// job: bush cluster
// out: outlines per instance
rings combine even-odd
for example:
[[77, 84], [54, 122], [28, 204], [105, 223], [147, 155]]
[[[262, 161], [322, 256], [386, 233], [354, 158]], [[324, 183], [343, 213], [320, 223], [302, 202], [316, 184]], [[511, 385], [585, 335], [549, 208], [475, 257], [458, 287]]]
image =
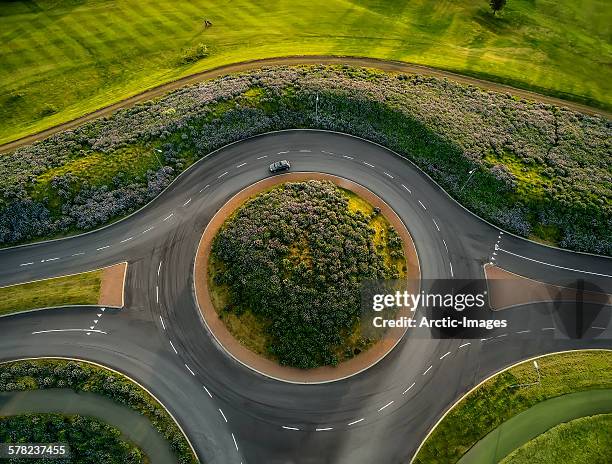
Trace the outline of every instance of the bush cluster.
[[[611, 125], [609, 120], [440, 79], [415, 75], [398, 75], [351, 67], [305, 66], [272, 68], [223, 77], [177, 90], [159, 99], [134, 106], [0, 157], [0, 244], [7, 245], [50, 236], [91, 229], [131, 211], [150, 200], [179, 173], [202, 156], [227, 143], [267, 131], [291, 128], [317, 127], [358, 135], [382, 144], [411, 159], [468, 208], [505, 229], [527, 237], [543, 239], [570, 249], [612, 255], [612, 174]], [[117, 154], [129, 147], [160, 149], [163, 168], [151, 167], [146, 175], [93, 179], [80, 178], [78, 169], [60, 173], [40, 193], [41, 176], [96, 153], [117, 162]], [[478, 169], [465, 188], [469, 170]], [[131, 162], [126, 161], [123, 171], [130, 173]], [[319, 98], [318, 112], [314, 112], [317, 94]]]
[[[267, 349], [281, 364], [304, 368], [338, 364], [337, 352], [345, 348], [347, 339], [354, 335], [360, 312], [360, 292], [362, 281], [367, 280], [399, 278], [398, 271], [386, 263], [383, 254], [373, 242], [374, 231], [370, 226], [370, 218], [360, 211], [352, 212], [348, 206], [348, 199], [340, 189], [329, 181], [314, 181], [287, 183], [259, 195], [245, 203], [223, 226], [214, 239], [212, 249], [213, 256], [223, 264], [223, 272], [216, 273], [215, 284], [229, 286], [229, 303], [223, 311], [239, 313], [249, 310], [265, 320], [269, 336]], [[394, 253], [401, 253], [401, 241], [395, 232], [391, 243]]]
[[178, 462], [182, 464], [194, 464], [198, 462], [184, 436], [173, 420], [161, 405], [145, 391], [137, 385], [124, 377], [111, 371], [88, 363], [56, 359], [19, 361], [0, 364], [0, 391], [16, 391], [53, 388], [71, 388], [76, 391], [86, 391], [104, 395], [126, 406], [147, 417], [155, 428], [168, 440], [172, 448], [178, 457]]
[[[76, 415], [66, 415], [50, 413], [28, 414], [4, 417], [0, 417], [0, 443], [58, 443], [67, 444], [70, 449], [70, 457], [66, 459], [48, 458], [30, 459], [26, 461], [46, 464], [66, 464], [70, 463], [89, 464], [134, 464], [149, 463], [148, 459], [138, 447], [131, 443], [123, 440], [119, 430], [95, 418]], [[19, 464], [23, 462], [23, 458], [6, 459], [9, 464]]]

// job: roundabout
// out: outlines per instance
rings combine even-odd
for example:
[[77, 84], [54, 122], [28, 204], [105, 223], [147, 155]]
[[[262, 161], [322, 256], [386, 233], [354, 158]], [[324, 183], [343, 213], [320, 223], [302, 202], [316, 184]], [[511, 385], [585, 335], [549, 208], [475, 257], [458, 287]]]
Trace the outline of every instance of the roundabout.
[[[66, 239], [1, 250], [0, 284], [4, 285], [58, 274], [60, 269], [78, 272], [123, 260], [129, 263], [126, 285], [126, 304], [123, 310], [105, 314], [100, 324], [107, 333], [90, 335], [62, 330], [87, 326], [91, 317], [90, 309], [75, 309], [68, 313], [58, 310], [8, 317], [0, 327], [0, 348], [4, 359], [32, 356], [79, 356], [125, 372], [152, 391], [179, 421], [203, 462], [230, 463], [330, 462], [335, 463], [408, 462], [434, 423], [454, 401], [482, 379], [508, 365], [531, 356], [568, 349], [610, 347], [605, 336], [597, 338], [589, 331], [601, 321], [592, 320], [583, 339], [560, 338], [549, 313], [534, 304], [526, 316], [524, 308], [506, 310], [508, 318], [524, 325], [511, 331], [497, 331], [484, 340], [416, 339], [407, 333], [390, 353], [366, 371], [337, 382], [312, 385], [293, 385], [258, 374], [227, 354], [222, 340], [207, 337], [195, 299], [193, 271], [200, 238], [219, 210], [237, 193], [267, 178], [269, 163], [289, 158], [295, 171], [338, 176], [360, 185], [384, 201], [408, 228], [415, 245], [422, 279], [483, 277], [483, 265], [495, 254], [497, 265], [517, 274], [556, 285], [582, 278], [611, 293], [610, 259], [540, 245], [502, 232], [466, 211], [420, 171], [399, 156], [375, 144], [354, 137], [319, 131], [297, 130], [264, 135], [227, 146], [196, 163], [155, 200], [134, 215], [98, 231]], [[601, 317], [609, 316], [610, 307], [602, 309]], [[33, 335], [42, 329], [59, 331]], [[31, 261], [36, 265], [19, 267]]]

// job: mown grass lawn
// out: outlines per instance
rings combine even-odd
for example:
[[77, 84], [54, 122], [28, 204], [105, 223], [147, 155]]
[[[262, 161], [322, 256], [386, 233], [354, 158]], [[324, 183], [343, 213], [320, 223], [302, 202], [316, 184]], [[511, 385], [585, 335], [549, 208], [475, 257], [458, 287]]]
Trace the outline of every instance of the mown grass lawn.
[[612, 461], [612, 413], [580, 418], [557, 426], [527, 443], [504, 459], [500, 464], [572, 464], [603, 463]]
[[97, 304], [100, 291], [100, 287], [103, 270], [96, 270], [91, 272], [21, 284], [0, 288], [0, 315], [5, 315], [43, 307], [51, 307], [55, 306]]
[[[37, 2], [15, 1], [0, 3], [0, 143], [64, 122], [159, 84], [196, 72], [239, 61], [278, 56], [309, 54], [349, 55], [401, 60], [443, 68], [511, 84], [608, 108], [612, 107], [612, 79], [610, 29], [612, 10], [606, 0], [538, 0], [512, 0], [498, 18], [491, 16], [486, 0], [458, 0], [453, 2], [434, 0], [282, 0], [271, 2], [247, 0], [219, 1], [126, 0], [118, 3], [100, 0], [42, 0]], [[205, 29], [203, 23], [206, 17], [214, 26]]]

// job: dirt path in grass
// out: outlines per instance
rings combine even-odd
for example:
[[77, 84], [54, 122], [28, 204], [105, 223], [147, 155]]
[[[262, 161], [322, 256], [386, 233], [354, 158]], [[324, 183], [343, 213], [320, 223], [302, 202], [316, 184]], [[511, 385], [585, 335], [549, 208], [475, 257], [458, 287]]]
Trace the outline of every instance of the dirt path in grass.
[[582, 104], [498, 83], [425, 66], [403, 62], [361, 57], [349, 57], [312, 55], [314, 56], [291, 56], [254, 60], [231, 64], [193, 74], [155, 87], [77, 118], [4, 144], [0, 145], [0, 153], [12, 151], [17, 148], [46, 138], [53, 134], [79, 126], [85, 122], [108, 115], [119, 109], [132, 106], [139, 102], [149, 100], [186, 85], [232, 73], [252, 70], [268, 66], [291, 65], [311, 65], [315, 64], [336, 65], [345, 65], [375, 68], [389, 72], [405, 73], [444, 78], [498, 92], [507, 93], [526, 99], [568, 108], [580, 112], [593, 115], [600, 115], [612, 119], [612, 113], [605, 110], [592, 107]]
[[104, 268], [101, 280], [98, 304], [102, 306], [106, 306], [122, 308], [124, 305], [124, 285], [127, 268], [127, 263], [123, 262], [115, 265]]
[[[354, 375], [371, 367], [391, 352], [406, 332], [406, 328], [394, 328], [388, 330], [383, 338], [367, 350], [356, 356], [339, 364], [335, 367], [328, 366], [311, 369], [302, 369], [284, 366], [251, 351], [239, 342], [230, 332], [220, 318], [211, 301], [208, 288], [208, 262], [213, 239], [227, 217], [249, 198], [271, 187], [282, 183], [312, 180], [329, 180], [338, 186], [352, 191], [372, 205], [380, 208], [382, 213], [395, 229], [402, 239], [407, 268], [408, 291], [419, 292], [420, 270], [418, 257], [414, 243], [408, 230], [397, 214], [379, 197], [361, 185], [336, 176], [320, 173], [302, 173], [296, 172], [267, 178], [248, 187], [235, 195], [217, 212], [204, 231], [198, 247], [194, 265], [194, 284], [197, 304], [209, 330], [226, 352], [243, 364], [260, 373], [279, 380], [298, 383], [317, 383], [334, 381]], [[409, 315], [407, 311], [398, 313], [397, 318]]]

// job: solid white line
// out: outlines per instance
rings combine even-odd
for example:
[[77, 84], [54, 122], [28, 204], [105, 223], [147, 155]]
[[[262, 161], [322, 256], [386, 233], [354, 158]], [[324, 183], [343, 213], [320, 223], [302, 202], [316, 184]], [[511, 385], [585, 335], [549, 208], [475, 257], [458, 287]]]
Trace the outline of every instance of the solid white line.
[[343, 158], [349, 159], [350, 160], [355, 159], [353, 157], [345, 155], [343, 155]]
[[425, 205], [419, 200], [418, 199], [419, 204], [426, 210], [427, 209]]
[[33, 262], [27, 262], [29, 263], [23, 263], [19, 265], [21, 266], [26, 266], [34, 264]]
[[144, 234], [154, 229], [154, 226], [151, 227], [143, 231], [142, 234]]
[[362, 418], [351, 422], [346, 425], [351, 426], [360, 422], [364, 421], [364, 418]]
[[440, 357], [439, 359], [441, 360], [447, 356], [447, 355], [451, 354], [451, 352], [447, 352], [447, 353]]
[[159, 288], [156, 284], [156, 302], [159, 303]]
[[158, 276], [159, 277], [162, 264], [163, 261], [160, 261], [158, 268], [157, 274]]
[[453, 269], [452, 264], [453, 263], [449, 262], [450, 271], [451, 277], [454, 277]]
[[206, 186], [199, 190], [199, 194], [200, 193], [208, 188], [210, 185], [206, 185]]
[[605, 277], [608, 277], [612, 278], [612, 275], [605, 274], [588, 271], [561, 266], [537, 260], [530, 258], [511, 252], [500, 247], [499, 250], [511, 255], [524, 259], [534, 262], [552, 267], [566, 270], [594, 275]]
[[432, 369], [433, 365], [431, 365], [427, 368], [428, 369], [424, 371], [422, 375], [424, 376], [425, 375]]
[[75, 253], [71, 255], [73, 257], [83, 255], [85, 255], [85, 252], [78, 252], [80, 253]]
[[187, 206], [192, 200], [190, 197], [185, 203], [184, 201], [183, 207]]
[[162, 317], [161, 315], [159, 316], [163, 329], [166, 330], [166, 326], [165, 325]]
[[260, 160], [268, 157], [266, 156], [268, 155], [265, 155], [263, 156], [258, 157], [255, 159]]
[[446, 243], [444, 239], [442, 240], [445, 248], [448, 253], [448, 248]]
[[184, 364], [188, 371], [194, 376], [195, 376], [195, 374], [187, 364]]
[[130, 237], [121, 241], [120, 243], [124, 243], [133, 239], [133, 237], [134, 236]]
[[236, 439], [233, 433], [231, 434], [234, 442], [237, 453], [239, 451]]
[[225, 172], [218, 176], [218, 180], [219, 179], [228, 174], [228, 171]]
[[406, 190], [411, 194], [412, 193], [411, 191], [406, 185], [402, 184], [402, 187]]
[[378, 413], [379, 412], [383, 410], [392, 404], [393, 404], [394, 401], [393, 400], [391, 401], [385, 405], [378, 409]]
[[372, 168], [376, 167], [375, 166], [369, 163], [365, 162], [364, 163], [364, 164]]
[[386, 172], [384, 172], [385, 175], [392, 179], [394, 179], [394, 177], [390, 174]]
[[414, 382], [401, 394], [405, 394], [406, 393], [415, 386], [416, 382]]
[[290, 430], [299, 431], [300, 429], [296, 427], [284, 426], [282, 426], [283, 429]]
[[328, 427], [324, 428], [317, 428], [314, 430], [318, 432], [321, 431], [326, 431], [333, 430], [333, 427]]
[[523, 330], [522, 331], [518, 331], [515, 333], [519, 334], [528, 333], [531, 331], [529, 330]]
[[169, 342], [175, 353], [176, 354], [178, 354], [178, 352], [175, 347], [171, 340]]
[[211, 399], [213, 398], [212, 394], [210, 392], [207, 388], [207, 387], [203, 385], [203, 387], [204, 389]]
[[244, 166], [248, 163], [245, 162], [243, 163], [242, 163], [236, 166], [236, 168], [239, 168]]
[[50, 333], [55, 332], [71, 332], [75, 331], [84, 332], [93, 332], [107, 334], [107, 332], [99, 330], [87, 329], [55, 329], [54, 330], [50, 330], [36, 331], [31, 333], [34, 334]]
[[434, 221], [436, 220], [432, 218], [432, 220], [434, 224], [435, 225], [437, 230], [440, 231], [440, 229], [436, 221]]
[[221, 409], [219, 407], [219, 411], [221, 414], [226, 423], [228, 422], [228, 421], [225, 415]]
[[96, 249], [98, 251], [106, 249], [111, 247], [109, 246], [111, 245], [105, 245], [107, 246], [100, 247]]
[[462, 348], [466, 346], [471, 345], [471, 342], [466, 342], [468, 343], [465, 343], [459, 346], [459, 348]]
[[162, 220], [165, 221], [171, 218], [174, 214], [175, 213], [172, 213], [170, 214], [166, 217]]

